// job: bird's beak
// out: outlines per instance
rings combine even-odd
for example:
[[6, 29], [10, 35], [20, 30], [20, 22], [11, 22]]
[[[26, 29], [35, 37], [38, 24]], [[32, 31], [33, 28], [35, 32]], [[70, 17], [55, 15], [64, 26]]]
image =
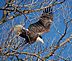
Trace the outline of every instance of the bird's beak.
[[41, 37], [37, 37], [36, 41], [38, 42], [39, 40], [43, 45], [44, 43], [43, 39], [39, 38]]

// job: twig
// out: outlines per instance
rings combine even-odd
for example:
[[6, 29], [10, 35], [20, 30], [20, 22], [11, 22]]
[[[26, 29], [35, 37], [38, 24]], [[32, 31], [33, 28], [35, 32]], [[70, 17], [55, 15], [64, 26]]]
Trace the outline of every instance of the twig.
[[64, 46], [68, 41], [69, 43], [72, 38], [72, 36], [71, 36], [68, 38], [58, 46], [55, 46], [53, 51], [48, 54], [48, 55], [43, 58], [45, 60], [52, 56], [56, 50], [62, 46]]

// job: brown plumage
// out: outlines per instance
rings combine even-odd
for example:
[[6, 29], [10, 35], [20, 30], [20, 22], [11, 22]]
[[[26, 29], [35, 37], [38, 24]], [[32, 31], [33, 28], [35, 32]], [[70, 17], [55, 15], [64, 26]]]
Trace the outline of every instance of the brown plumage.
[[52, 8], [51, 7], [44, 9], [44, 10], [42, 14], [39, 19], [39, 21], [30, 25], [28, 29], [30, 29], [28, 30], [37, 34], [41, 34], [40, 35], [46, 32], [49, 32], [50, 31], [50, 27], [53, 21], [53, 17]]
[[43, 11], [42, 15], [40, 17], [38, 22], [31, 24], [30, 25], [28, 28], [29, 29], [25, 29], [22, 25], [16, 25], [16, 28], [15, 28], [17, 32], [18, 35], [24, 38], [25, 38], [25, 44], [28, 43], [32, 44], [33, 43], [36, 41], [38, 41], [38, 40], [42, 42], [43, 43], [44, 43], [41, 37], [42, 34], [46, 32], [49, 32], [50, 31], [50, 27], [53, 21], [53, 18], [52, 7], [48, 7], [50, 8], [45, 8]]

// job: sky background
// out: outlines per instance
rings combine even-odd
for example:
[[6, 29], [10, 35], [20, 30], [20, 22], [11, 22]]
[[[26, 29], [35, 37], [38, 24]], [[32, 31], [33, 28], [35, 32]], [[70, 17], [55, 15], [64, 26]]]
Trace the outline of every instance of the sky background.
[[[68, 20], [72, 19], [72, 0], [66, 0], [63, 4], [59, 4], [53, 7], [53, 11], [54, 17], [53, 18], [53, 22], [50, 29], [50, 32], [46, 33], [43, 34], [42, 37], [45, 43], [44, 44], [43, 46], [40, 42], [38, 42], [33, 44], [24, 50], [23, 51], [34, 52], [34, 50], [36, 54], [39, 50], [40, 47], [42, 50], [46, 47], [48, 48], [53, 44], [55, 46], [61, 35], [56, 32], [59, 31], [62, 35], [64, 32], [65, 27], [66, 27], [64, 23], [64, 19], [66, 19], [66, 21], [70, 21]], [[6, 39], [8, 37], [8, 33], [12, 27], [14, 27], [16, 25], [20, 24], [24, 25], [25, 23], [25, 27], [28, 28], [28, 25], [29, 27], [30, 23], [33, 23], [37, 21], [38, 21], [38, 17], [42, 14], [42, 11], [38, 11], [40, 12], [35, 12], [28, 14], [25, 15], [29, 17], [28, 18], [25, 22], [25, 16], [23, 15], [17, 17], [4, 23], [5, 24], [0, 25], [0, 46], [2, 46], [2, 44]], [[50, 57], [48, 60], [51, 59], [56, 59], [59, 57], [57, 55], [64, 57], [66, 59], [70, 58], [68, 59], [72, 60], [72, 44], [71, 43], [67, 43], [66, 45], [60, 48], [54, 53], [58, 54], [55, 56]], [[69, 27], [67, 31], [67, 33], [63, 39], [60, 41], [62, 42], [72, 34], [72, 23], [69, 23], [68, 25]], [[23, 9], [27, 9], [25, 10], [31, 9], [35, 9], [40, 8], [40, 3], [44, 0], [35, 0], [33, 1], [37, 1], [37, 2], [34, 7], [34, 5], [30, 5], [32, 6], [29, 8], [21, 8]], [[5, 5], [5, 1], [7, 0], [0, 0], [0, 8], [4, 6]], [[24, 5], [32, 4], [31, 0], [26, 0], [26, 2], [25, 3], [23, 2], [20, 4], [26, 4]], [[50, 52], [50, 51], [51, 50], [47, 51], [41, 54], [41, 56], [45, 56], [46, 54]], [[1, 11], [0, 9], [0, 20], [1, 20], [3, 13], [2, 9]], [[20, 55], [20, 58], [26, 57], [24, 56], [26, 55], [22, 56], [24, 55]], [[35, 45], [37, 47], [36, 52], [34, 49]], [[42, 6], [45, 6], [49, 3], [46, 4]], [[12, 13], [11, 13], [12, 15], [14, 14]], [[59, 52], [62, 51], [62, 53]], [[17, 45], [19, 42], [16, 44]], [[59, 1], [61, 0], [57, 0]], [[38, 47], [37, 45], [38, 43]], [[71, 41], [72, 43], [72, 40]], [[31, 51], [30, 50], [31, 48]]]

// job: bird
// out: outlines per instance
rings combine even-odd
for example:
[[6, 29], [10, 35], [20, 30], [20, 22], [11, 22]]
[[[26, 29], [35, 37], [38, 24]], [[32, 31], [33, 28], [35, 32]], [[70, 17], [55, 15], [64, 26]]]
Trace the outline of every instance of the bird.
[[43, 12], [40, 16], [38, 21], [29, 25], [29, 26], [27, 30], [23, 25], [17, 25], [13, 28], [17, 35], [23, 38], [25, 38], [25, 44], [30, 43], [28, 44], [33, 44], [35, 42], [39, 42], [39, 41], [44, 44], [44, 40], [43, 40], [41, 35], [45, 33], [50, 31], [50, 27], [53, 21], [53, 8], [52, 7], [48, 7], [48, 8], [43, 9]]

